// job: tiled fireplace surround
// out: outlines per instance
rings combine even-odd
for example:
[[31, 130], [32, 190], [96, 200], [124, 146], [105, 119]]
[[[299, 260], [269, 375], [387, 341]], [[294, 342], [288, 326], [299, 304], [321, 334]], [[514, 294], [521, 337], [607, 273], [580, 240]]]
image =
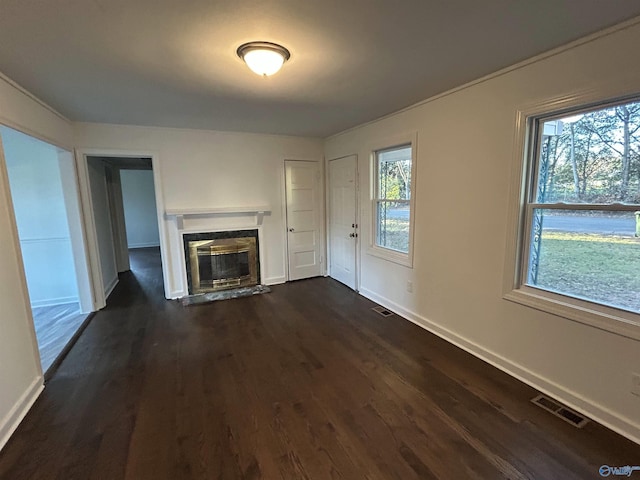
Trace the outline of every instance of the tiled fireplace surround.
[[[165, 217], [169, 222], [169, 239], [168, 250], [169, 256], [173, 258], [172, 263], [174, 271], [170, 298], [179, 298], [193, 293], [194, 289], [190, 287], [191, 277], [187, 272], [191, 262], [187, 244], [188, 240], [204, 241], [209, 238], [219, 240], [227, 240], [231, 238], [247, 238], [247, 236], [255, 238], [255, 248], [257, 284], [274, 282], [265, 276], [264, 265], [265, 258], [264, 254], [265, 248], [264, 239], [265, 217], [271, 217], [271, 207], [263, 206], [206, 208], [165, 209]], [[182, 288], [173, 282], [179, 281], [182, 277]], [[227, 232], [240, 232], [238, 237]], [[208, 267], [204, 267], [207, 274]], [[174, 274], [178, 272], [178, 279]], [[275, 283], [280, 283], [277, 278]], [[228, 286], [233, 289], [233, 284]]]

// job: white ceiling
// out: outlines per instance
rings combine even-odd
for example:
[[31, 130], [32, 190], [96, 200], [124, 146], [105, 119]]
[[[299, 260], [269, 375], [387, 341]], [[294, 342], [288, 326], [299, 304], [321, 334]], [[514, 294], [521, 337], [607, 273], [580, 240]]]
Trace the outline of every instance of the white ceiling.
[[[640, 0], [207, 0], [0, 0], [0, 70], [72, 120], [84, 121], [315, 136], [323, 137], [378, 117], [636, 15], [640, 15]], [[239, 44], [255, 40], [279, 42], [291, 51], [292, 58], [277, 75], [264, 79], [252, 73], [234, 53]]]

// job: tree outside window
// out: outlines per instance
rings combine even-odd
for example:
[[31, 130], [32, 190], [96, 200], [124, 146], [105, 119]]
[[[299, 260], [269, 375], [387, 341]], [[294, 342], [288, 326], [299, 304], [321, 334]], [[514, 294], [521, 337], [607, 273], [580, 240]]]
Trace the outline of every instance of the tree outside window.
[[536, 140], [527, 205], [528, 248], [523, 283], [536, 288], [633, 312], [640, 313], [640, 181], [640, 101], [608, 105], [598, 109], [537, 119], [532, 126]]
[[409, 253], [410, 232], [411, 186], [412, 152], [411, 144], [397, 147], [375, 151], [376, 183], [375, 187], [376, 219], [375, 241], [377, 246], [404, 253]]

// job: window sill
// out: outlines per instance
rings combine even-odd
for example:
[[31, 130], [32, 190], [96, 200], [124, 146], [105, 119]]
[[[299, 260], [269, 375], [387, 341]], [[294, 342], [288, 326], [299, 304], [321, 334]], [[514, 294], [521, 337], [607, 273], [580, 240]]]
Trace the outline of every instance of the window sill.
[[504, 299], [590, 326], [635, 340], [640, 340], [640, 316], [636, 314], [554, 293], [525, 286], [510, 291], [502, 295]]
[[369, 246], [367, 250], [367, 254], [378, 257], [391, 262], [410, 268], [413, 268], [413, 259], [411, 253], [407, 254], [389, 249], [384, 248], [376, 246]]

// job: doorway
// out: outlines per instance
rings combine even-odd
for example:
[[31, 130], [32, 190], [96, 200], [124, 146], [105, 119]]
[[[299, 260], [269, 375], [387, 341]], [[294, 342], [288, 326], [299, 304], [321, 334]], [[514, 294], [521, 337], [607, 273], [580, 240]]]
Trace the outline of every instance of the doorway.
[[160, 257], [159, 221], [152, 159], [148, 157], [119, 157], [88, 155], [86, 159], [89, 192], [91, 200], [91, 210], [97, 247], [97, 255], [102, 287], [100, 292], [105, 303], [118, 282], [121, 275], [131, 271], [135, 275], [142, 274], [149, 257]]
[[355, 155], [329, 160], [329, 247], [330, 254], [329, 275], [352, 289], [357, 291], [357, 257], [358, 235], [357, 202], [357, 159]]
[[318, 162], [309, 161], [285, 160], [285, 167], [287, 242], [288, 280], [296, 280], [318, 276], [322, 274], [321, 239], [321, 222], [320, 218], [321, 208], [320, 173]]
[[77, 334], [93, 309], [75, 165], [72, 153], [8, 127], [0, 126], [0, 136], [17, 229], [21, 253], [42, 368], [45, 373], [64, 353], [67, 346]]

